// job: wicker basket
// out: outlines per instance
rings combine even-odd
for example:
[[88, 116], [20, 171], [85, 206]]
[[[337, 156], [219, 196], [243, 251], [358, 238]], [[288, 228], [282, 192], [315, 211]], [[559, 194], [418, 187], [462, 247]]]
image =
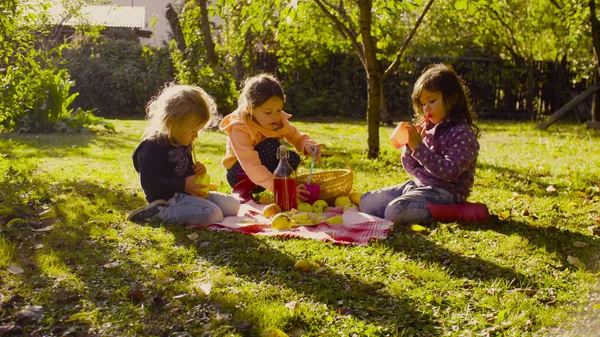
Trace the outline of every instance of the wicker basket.
[[[352, 190], [354, 175], [347, 160], [346, 163], [349, 169], [344, 169], [316, 172], [312, 172], [311, 184], [316, 184], [320, 186], [320, 192], [319, 199], [321, 199], [332, 205], [337, 197], [344, 195], [349, 195]], [[297, 176], [297, 182], [305, 184], [307, 183], [309, 174], [304, 174]], [[323, 155], [337, 155], [341, 157], [340, 154], [333, 152], [323, 152]]]

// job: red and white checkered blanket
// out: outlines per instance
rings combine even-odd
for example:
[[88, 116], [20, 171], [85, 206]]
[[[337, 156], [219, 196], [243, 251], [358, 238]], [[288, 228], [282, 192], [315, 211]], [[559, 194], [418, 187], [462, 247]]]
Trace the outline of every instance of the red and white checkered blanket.
[[340, 214], [343, 219], [343, 225], [333, 225], [326, 222], [311, 226], [301, 226], [286, 230], [279, 230], [271, 228], [271, 220], [262, 215], [262, 211], [265, 206], [251, 201], [241, 206], [238, 216], [225, 218], [222, 222], [206, 226], [192, 226], [193, 228], [213, 230], [231, 231], [255, 235], [292, 237], [307, 238], [342, 244], [352, 244], [365, 245], [372, 239], [386, 239], [388, 234], [393, 229], [393, 222], [359, 212], [353, 208], [344, 212], [341, 207], [331, 208], [324, 214], [327, 219]]

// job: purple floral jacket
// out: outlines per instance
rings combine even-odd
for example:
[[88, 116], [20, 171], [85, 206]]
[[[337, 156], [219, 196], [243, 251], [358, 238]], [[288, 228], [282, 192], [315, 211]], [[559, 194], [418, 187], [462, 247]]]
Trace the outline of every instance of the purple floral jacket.
[[446, 118], [436, 125], [428, 121], [426, 134], [417, 148], [413, 152], [408, 145], [404, 146], [402, 157], [402, 163], [405, 170], [414, 177], [414, 181], [419, 187], [428, 186], [434, 186], [451, 192], [454, 196], [456, 203], [464, 202], [468, 197], [474, 182], [475, 169], [480, 146], [475, 133], [469, 125], [463, 122], [454, 122]]

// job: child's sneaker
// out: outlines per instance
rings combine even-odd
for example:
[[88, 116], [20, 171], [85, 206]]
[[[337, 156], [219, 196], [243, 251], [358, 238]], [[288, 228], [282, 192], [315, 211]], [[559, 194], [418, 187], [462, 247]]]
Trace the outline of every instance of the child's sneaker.
[[168, 202], [162, 199], [158, 199], [147, 205], [139, 208], [133, 211], [127, 215], [127, 220], [137, 223], [142, 223], [147, 222], [151, 220], [156, 217], [159, 212]]

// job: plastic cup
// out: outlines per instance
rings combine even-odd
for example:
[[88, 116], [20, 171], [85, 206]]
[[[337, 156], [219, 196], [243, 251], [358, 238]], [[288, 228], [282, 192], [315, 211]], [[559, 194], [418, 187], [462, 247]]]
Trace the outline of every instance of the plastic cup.
[[311, 205], [317, 200], [318, 200], [320, 192], [320, 185], [314, 184], [305, 184], [306, 187], [309, 193], [307, 196], [307, 202], [311, 204]]
[[409, 139], [408, 132], [407, 128], [408, 126], [406, 122], [400, 122], [390, 136], [389, 140], [392, 145], [396, 148], [400, 148], [406, 144], [407, 144]]

